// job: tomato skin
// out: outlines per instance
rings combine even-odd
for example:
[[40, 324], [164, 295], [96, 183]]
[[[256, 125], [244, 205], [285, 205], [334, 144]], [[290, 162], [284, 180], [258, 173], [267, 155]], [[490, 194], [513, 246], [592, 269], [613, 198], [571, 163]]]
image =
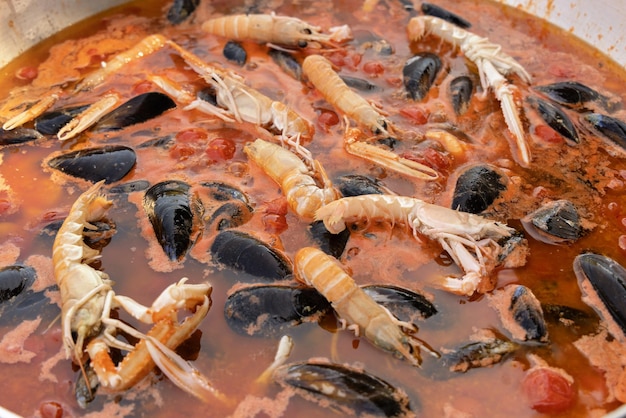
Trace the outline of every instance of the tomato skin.
[[420, 106], [408, 106], [400, 109], [400, 114], [415, 123], [419, 125], [425, 125], [428, 121], [429, 114], [428, 110]]
[[317, 120], [320, 127], [326, 132], [328, 132], [331, 126], [336, 126], [339, 122], [339, 116], [335, 112], [328, 110], [321, 110]]
[[442, 172], [448, 169], [451, 164], [449, 157], [434, 149], [430, 148], [426, 148], [421, 150], [410, 150], [405, 152], [400, 155], [403, 158], [423, 164], [433, 169], [438, 172]]
[[363, 66], [363, 71], [367, 74], [373, 76], [378, 76], [384, 73], [385, 69], [382, 63], [381, 63], [377, 61], [369, 61], [371, 62], [366, 62]]
[[557, 132], [548, 126], [546, 125], [537, 125], [534, 130], [535, 134], [544, 141], [548, 143], [555, 144], [560, 144], [564, 142], [563, 137]]
[[554, 414], [565, 412], [573, 405], [576, 397], [576, 393], [571, 383], [563, 376], [558, 372], [549, 368], [542, 367], [529, 371], [522, 380], [522, 391], [530, 404], [531, 408], [541, 413]]

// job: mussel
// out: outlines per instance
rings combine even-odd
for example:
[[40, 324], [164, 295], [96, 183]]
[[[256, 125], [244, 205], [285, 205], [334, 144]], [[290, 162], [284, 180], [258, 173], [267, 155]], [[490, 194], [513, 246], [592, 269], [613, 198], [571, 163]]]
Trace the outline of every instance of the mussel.
[[166, 111], [175, 107], [175, 102], [168, 96], [159, 92], [149, 92], [134, 97], [129, 100], [107, 114], [95, 125], [94, 130], [102, 132], [120, 130], [126, 127], [147, 121], [160, 115]]
[[329, 302], [313, 288], [294, 285], [253, 285], [239, 288], [227, 297], [224, 308], [224, 315], [227, 323], [232, 330], [240, 334], [267, 337], [277, 337], [281, 335], [289, 328], [305, 322], [316, 322], [331, 308]]
[[528, 98], [529, 103], [533, 106], [547, 125], [557, 132], [571, 144], [578, 144], [580, 141], [576, 128], [565, 112], [558, 107], [546, 101], [532, 96]]
[[207, 182], [202, 184], [204, 192], [207, 198], [204, 202], [205, 212], [205, 226], [207, 229], [218, 230], [240, 226], [250, 220], [254, 211], [247, 196], [237, 188], [220, 182]]
[[510, 341], [504, 337], [494, 333], [492, 336], [466, 344], [456, 349], [450, 350], [444, 350], [441, 359], [441, 364], [450, 371], [463, 373], [471, 369], [485, 367], [498, 363], [506, 359], [510, 355], [519, 349], [519, 345]]
[[170, 260], [179, 261], [183, 258], [194, 243], [197, 229], [197, 220], [202, 211], [201, 204], [189, 194], [190, 186], [184, 182], [176, 180], [159, 182], [146, 191], [143, 201], [143, 206], [159, 243]]
[[167, 14], [167, 18], [169, 22], [175, 25], [179, 24], [188, 19], [191, 14], [195, 11], [201, 0], [174, 0]]
[[616, 118], [610, 116], [597, 113], [592, 113], [584, 116], [584, 118], [593, 128], [620, 148], [623, 153], [626, 149], [626, 123]]
[[243, 272], [250, 275], [254, 278], [270, 281], [283, 280], [293, 273], [293, 269], [291, 263], [284, 255], [251, 235], [240, 231], [230, 230], [224, 230], [219, 232], [215, 238], [210, 250], [213, 260], [236, 271]]
[[[506, 316], [511, 318], [517, 326], [521, 328], [523, 336], [516, 338], [522, 341], [533, 341], [543, 343], [548, 342], [548, 332], [541, 305], [530, 289], [521, 285], [512, 285], [512, 292], [505, 291], [506, 294], [512, 293], [510, 297], [510, 302]], [[507, 323], [503, 318], [503, 323], [505, 323], [505, 328]]]
[[565, 199], [544, 203], [540, 208], [524, 217], [521, 221], [527, 232], [536, 239], [546, 243], [569, 243], [574, 242], [581, 238], [584, 232], [580, 216], [577, 209], [573, 203]]
[[109, 189], [107, 193], [114, 194], [127, 194], [146, 190], [150, 187], [150, 183], [146, 180], [136, 180], [114, 186]]
[[392, 313], [395, 317], [404, 322], [414, 323], [417, 320], [421, 320], [426, 319], [436, 314], [437, 310], [433, 303], [423, 295], [415, 291], [391, 285], [369, 285], [361, 287], [365, 292], [376, 302], [384, 307]]
[[223, 49], [223, 54], [226, 59], [237, 64], [237, 65], [242, 66], [244, 65], [247, 59], [247, 52], [239, 42], [233, 41], [231, 40], [226, 43]]
[[613, 110], [615, 103], [611, 103], [608, 97], [604, 96], [595, 90], [577, 81], [564, 81], [536, 87], [534, 88], [541, 92], [555, 102], [570, 108], [580, 110], [584, 110], [586, 105], [591, 102], [595, 102], [599, 104], [607, 110]]
[[328, 231], [324, 225], [323, 221], [316, 221], [311, 223], [308, 230], [312, 238], [317, 244], [322, 251], [336, 258], [340, 258], [344, 251], [348, 240], [350, 236], [350, 232], [347, 228], [337, 234], [333, 234]]
[[466, 75], [462, 75], [455, 78], [450, 82], [449, 91], [451, 102], [456, 115], [462, 115], [467, 112], [474, 90], [474, 84], [472, 78]]
[[573, 268], [583, 295], [583, 301], [596, 311], [603, 321], [608, 324], [608, 331], [621, 342], [626, 341], [626, 269], [616, 261], [606, 256], [590, 252], [579, 255], [574, 259]]
[[363, 175], [351, 174], [341, 176], [334, 181], [335, 185], [341, 193], [343, 197], [357, 196], [371, 194], [383, 194], [387, 193], [387, 189], [377, 180]]
[[426, 97], [438, 74], [441, 69], [442, 65], [440, 58], [435, 54], [427, 52], [422, 52], [409, 59], [403, 68], [403, 79], [405, 88], [412, 100], [422, 100]]
[[378, 86], [374, 84], [367, 80], [361, 78], [350, 76], [344, 75], [339, 76], [345, 83], [345, 84], [354, 89], [364, 92], [370, 92], [378, 90]]
[[60, 129], [76, 116], [88, 108], [87, 104], [82, 106], [72, 107], [44, 113], [35, 120], [34, 127], [39, 133], [46, 135], [56, 135]]
[[293, 55], [281, 50], [271, 48], [268, 54], [277, 65], [286, 73], [298, 81], [302, 81], [302, 69], [300, 64], [293, 56]]
[[421, 9], [424, 14], [437, 17], [447, 21], [455, 25], [466, 29], [471, 27], [471, 23], [465, 19], [441, 7], [431, 3], [426, 2], [422, 2]]
[[103, 179], [108, 184], [121, 180], [132, 170], [136, 163], [136, 155], [134, 149], [120, 145], [107, 145], [102, 147], [82, 149], [65, 153], [50, 159], [47, 163], [49, 167], [60, 171], [68, 175], [86, 180], [95, 183]]
[[10, 265], [0, 269], [0, 303], [6, 302], [10, 299], [19, 295], [31, 286], [35, 279], [36, 275], [35, 270], [31, 267], [20, 265]]
[[500, 195], [507, 188], [508, 178], [494, 167], [485, 164], [470, 167], [464, 171], [458, 178], [455, 187], [451, 207], [456, 210], [477, 214], [482, 212], [488, 208]]
[[11, 130], [5, 130], [0, 128], [0, 147], [5, 146], [22, 144], [28, 142], [38, 140], [44, 137], [37, 131], [32, 129], [24, 128], [19, 128]]
[[403, 391], [397, 389], [387, 382], [371, 374], [359, 369], [338, 364], [317, 362], [290, 363], [280, 367], [274, 373], [274, 380], [284, 386], [294, 388], [296, 392], [306, 399], [324, 405], [328, 405], [345, 415], [370, 416], [403, 417], [412, 414], [409, 399]]

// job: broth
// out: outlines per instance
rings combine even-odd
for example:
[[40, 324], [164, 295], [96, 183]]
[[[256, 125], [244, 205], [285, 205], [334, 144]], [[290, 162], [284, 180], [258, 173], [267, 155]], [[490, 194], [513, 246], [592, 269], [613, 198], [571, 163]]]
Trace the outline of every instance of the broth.
[[[16, 60], [0, 72], [0, 92], [29, 85], [42, 95], [52, 84], [69, 83], [151, 33], [161, 33], [209, 62], [217, 62], [243, 76], [247, 84], [276, 100], [283, 101], [316, 126], [314, 138], [307, 146], [333, 180], [345, 174], [369, 175], [397, 193], [449, 207], [460, 169], [475, 163], [490, 163], [506, 171], [510, 180], [505, 196], [488, 209], [490, 215], [522, 231], [519, 219], [538, 208], [541, 200], [569, 199], [595, 227], [574, 244], [550, 245], [526, 235], [531, 253], [525, 267], [497, 270], [497, 288], [516, 282], [530, 288], [542, 303], [564, 305], [595, 315], [583, 302], [572, 267], [573, 258], [589, 249], [621, 261], [625, 250], [626, 220], [623, 155], [608, 152], [603, 140], [582, 128], [580, 145], [570, 146], [562, 138], [550, 143], [536, 129], [544, 123], [526, 102], [524, 106], [533, 158], [530, 169], [519, 166], [512, 157], [499, 104], [491, 93], [483, 100], [474, 95], [467, 115], [455, 118], [446, 90], [452, 77], [475, 70], [455, 50], [432, 35], [419, 42], [408, 43], [405, 28], [410, 16], [399, 2], [380, 2], [372, 15], [361, 11], [361, 2], [262, 2], [258, 5], [203, 2], [189, 21], [174, 27], [163, 20], [169, 4], [154, 0], [122, 6], [69, 29]], [[241, 336], [229, 328], [222, 313], [227, 295], [234, 285], [256, 281], [253, 277], [216, 266], [207, 252], [213, 236], [202, 235], [182, 262], [170, 262], [157, 242], [141, 204], [143, 192], [109, 195], [115, 204], [109, 215], [116, 225], [116, 234], [102, 252], [102, 268], [115, 283], [114, 291], [148, 306], [166, 286], [187, 276], [193, 284], [207, 280], [213, 286], [211, 310], [185, 349], [201, 346], [192, 364], [233, 402], [204, 404], [177, 388], [156, 371], [135, 387], [119, 394], [100, 392], [84, 411], [76, 405], [73, 386], [80, 372], [63, 355], [57, 291], [47, 293], [50, 303], [32, 309], [14, 323], [6, 323], [10, 306], [1, 311], [0, 335], [4, 337], [26, 321], [40, 319], [21, 347], [22, 358], [13, 364], [0, 358], [0, 369], [5, 377], [0, 405], [24, 416], [45, 415], [58, 403], [64, 415], [171, 416], [292, 416], [306, 410], [307, 417], [326, 416], [327, 409], [296, 396], [274, 383], [258, 384], [254, 381], [272, 362], [279, 339]], [[251, 220], [236, 229], [253, 232], [292, 258], [300, 247], [315, 245], [307, 233], [308, 223], [289, 210], [284, 231], [265, 214], [284, 199], [278, 186], [257, 166], [248, 162], [242, 147], [259, 135], [250, 124], [231, 124], [179, 105], [158, 118], [111, 133], [87, 132], [65, 143], [50, 137], [32, 143], [2, 147], [0, 155], [0, 251], [4, 265], [26, 263], [37, 267], [38, 280], [53, 283], [50, 270], [53, 233], [41, 232], [52, 220], [62, 219], [88, 182], [55, 172], [44, 164], [53, 154], [107, 144], [124, 144], [137, 150], [137, 165], [120, 183], [147, 179], [151, 184], [176, 178], [194, 186], [213, 179], [237, 186], [249, 197], [255, 210]], [[344, 129], [341, 123], [324, 125], [322, 114], [335, 111], [313, 88], [285, 74], [268, 56], [267, 47], [247, 40], [241, 43], [249, 56], [243, 68], [223, 59], [222, 49], [227, 39], [203, 33], [198, 22], [222, 14], [258, 11], [294, 16], [324, 28], [347, 23], [357, 38], [343, 49], [325, 52], [341, 67], [341, 74], [367, 79], [379, 88], [361, 95], [380, 104], [400, 131], [421, 133], [451, 122], [474, 142], [463, 154], [455, 156], [438, 147], [440, 179], [432, 182], [412, 180], [347, 154], [342, 146]], [[588, 416], [612, 410], [621, 404], [608, 396], [603, 373], [572, 345], [580, 336], [551, 324], [549, 345], [523, 344], [510, 360], [440, 379], [435, 362], [424, 353], [424, 369], [415, 368], [346, 331], [339, 330], [334, 316], [327, 316], [322, 324], [306, 323], [287, 330], [296, 342], [288, 362], [324, 357], [338, 363], [360, 364], [369, 372], [406, 391], [418, 416], [441, 416], [460, 411], [476, 416], [541, 416], [526, 401], [520, 387], [532, 352], [573, 377], [577, 397], [567, 416]], [[359, 284], [392, 284], [425, 292], [437, 307], [438, 314], [419, 322], [419, 338], [438, 350], [466, 344], [478, 329], [495, 329], [507, 335], [487, 296], [463, 297], [433, 288], [431, 278], [460, 273], [434, 243], [416, 241], [408, 230], [373, 224], [369, 230], [353, 230], [341, 260]], [[499, 43], [533, 75], [533, 86], [568, 80], [581, 81], [623, 104], [626, 74], [603, 55], [544, 22], [513, 9], [485, 1], [441, 1], [437, 3], [473, 22], [472, 31]], [[147, 90], [159, 90], [146, 82], [146, 75], [154, 71], [201, 89], [202, 81], [170, 50], [165, 49], [127, 65], [91, 92], [62, 98], [55, 108], [88, 103], [112, 89], [129, 98]], [[440, 55], [446, 66], [423, 101], [408, 100], [402, 86], [402, 67], [407, 59], [421, 50]], [[219, 138], [236, 144], [232, 158], [207, 161], [206, 143]], [[363, 45], [369, 32], [384, 38], [395, 50], [387, 56]], [[408, 140], [396, 145], [396, 153], [421, 152], [433, 142]], [[24, 81], [13, 76], [24, 67], [39, 67], [37, 79]], [[150, 139], [172, 136], [170, 148], [139, 146]], [[2, 340], [3, 353], [20, 354], [20, 348]], [[531, 88], [516, 80], [524, 98], [535, 94]], [[424, 124], [413, 117], [415, 109], [429, 118]], [[613, 116], [625, 119], [624, 110], [618, 109]], [[145, 332], [149, 328], [123, 317]], [[301, 61], [306, 52], [295, 52], [294, 57]]]

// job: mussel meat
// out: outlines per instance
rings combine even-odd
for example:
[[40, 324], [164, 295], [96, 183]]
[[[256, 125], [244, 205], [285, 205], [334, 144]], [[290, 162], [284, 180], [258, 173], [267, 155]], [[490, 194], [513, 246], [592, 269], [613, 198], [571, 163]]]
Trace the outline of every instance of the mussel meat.
[[404, 392], [394, 387], [387, 382], [371, 374], [359, 369], [337, 364], [317, 362], [291, 363], [280, 367], [274, 373], [274, 380], [284, 386], [294, 388], [296, 392], [306, 399], [324, 405], [328, 405], [346, 415], [369, 416], [402, 417], [412, 415], [409, 399]]
[[200, 202], [189, 194], [190, 186], [182, 181], [171, 180], [158, 183], [146, 191], [143, 201], [143, 206], [159, 243], [170, 260], [179, 261], [184, 257], [193, 244], [199, 230], [196, 223], [201, 218], [202, 208]]
[[488, 208], [500, 195], [507, 188], [508, 178], [494, 167], [485, 164], [470, 167], [461, 173], [457, 180], [453, 196], [451, 207], [456, 210], [477, 214], [482, 212]]
[[395, 317], [404, 322], [413, 323], [417, 320], [421, 320], [426, 319], [436, 314], [437, 310], [433, 303], [423, 295], [415, 291], [391, 285], [367, 285], [362, 287], [365, 293], [369, 295], [373, 300], [384, 307], [392, 313]]
[[223, 54], [226, 59], [237, 64], [237, 65], [242, 66], [244, 65], [247, 59], [247, 52], [239, 42], [233, 41], [231, 40], [226, 43], [223, 49]]
[[258, 239], [244, 232], [232, 230], [224, 230], [219, 232], [215, 238], [210, 250], [212, 256], [214, 261], [234, 270], [246, 273], [254, 278], [270, 281], [284, 280], [293, 273], [293, 268], [288, 258], [276, 250], [270, 247]]
[[166, 111], [175, 107], [175, 102], [168, 96], [159, 92], [149, 92], [134, 97], [129, 100], [107, 114], [95, 125], [94, 130], [102, 132], [120, 130], [126, 127], [147, 121], [160, 115]]
[[616, 261], [604, 255], [593, 253], [584, 253], [576, 257], [573, 264], [573, 268], [583, 295], [583, 302], [593, 308], [607, 325], [609, 332], [621, 342], [626, 342], [626, 269]]
[[438, 74], [441, 69], [442, 65], [440, 58], [435, 54], [427, 52], [422, 52], [409, 59], [406, 63], [403, 69], [403, 75], [404, 85], [411, 99], [416, 100], [422, 100], [426, 97]]
[[253, 285], [239, 288], [227, 297], [224, 308], [224, 314], [227, 323], [231, 329], [240, 334], [252, 336], [277, 337], [281, 335], [289, 328], [305, 322], [317, 322], [331, 307], [329, 302], [312, 287], [274, 284], [270, 285]]
[[528, 97], [529, 102], [537, 111], [546, 124], [556, 131], [572, 145], [578, 144], [580, 141], [577, 131], [573, 123], [565, 113], [565, 112], [558, 107], [546, 101], [536, 97]]
[[527, 232], [536, 239], [551, 244], [577, 241], [583, 235], [584, 231], [579, 213], [573, 203], [565, 199], [544, 203], [540, 208], [524, 217], [521, 221]]
[[107, 145], [102, 147], [82, 149], [65, 153], [50, 159], [47, 163], [49, 167], [60, 171], [68, 175], [86, 180], [95, 183], [103, 179], [108, 184], [121, 180], [132, 170], [136, 163], [136, 155], [133, 149], [125, 146], [117, 145]]

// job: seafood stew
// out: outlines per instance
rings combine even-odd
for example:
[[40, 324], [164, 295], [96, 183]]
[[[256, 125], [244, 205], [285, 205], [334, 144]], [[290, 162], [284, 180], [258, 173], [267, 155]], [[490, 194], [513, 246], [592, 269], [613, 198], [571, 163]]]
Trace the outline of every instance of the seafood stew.
[[626, 123], [624, 70], [587, 45], [518, 10], [487, 1], [243, 2], [131, 2], [68, 30], [7, 65], [0, 75], [0, 370], [10, 378], [0, 396], [0, 405], [23, 416], [136, 415], [290, 416], [306, 410], [307, 416], [325, 416], [330, 410], [361, 415], [404, 416], [600, 416], [626, 403], [626, 358], [624, 325], [626, 226]]

